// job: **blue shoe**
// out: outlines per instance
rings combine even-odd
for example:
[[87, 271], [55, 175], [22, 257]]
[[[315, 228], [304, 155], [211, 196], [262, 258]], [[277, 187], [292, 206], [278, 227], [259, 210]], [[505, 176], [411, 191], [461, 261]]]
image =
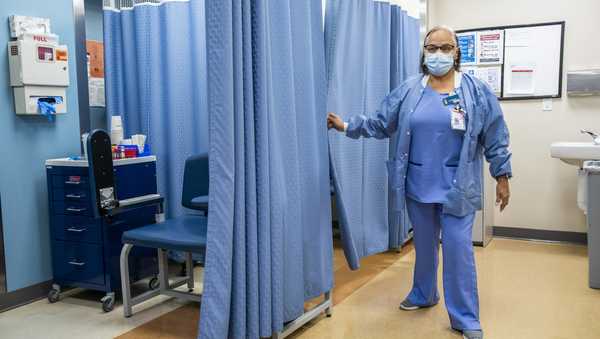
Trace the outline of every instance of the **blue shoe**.
[[483, 331], [481, 330], [464, 330], [463, 332], [462, 330], [463, 338], [464, 339], [483, 339]]

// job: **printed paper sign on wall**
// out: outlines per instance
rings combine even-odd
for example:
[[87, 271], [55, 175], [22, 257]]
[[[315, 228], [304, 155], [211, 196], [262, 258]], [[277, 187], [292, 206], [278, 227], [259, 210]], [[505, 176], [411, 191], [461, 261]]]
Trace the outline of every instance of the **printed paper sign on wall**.
[[469, 33], [457, 34], [459, 47], [461, 52], [461, 64], [466, 65], [475, 64], [477, 60], [476, 61], [477, 56], [476, 51], [476, 33]]
[[503, 63], [504, 37], [504, 31], [500, 30], [490, 31], [482, 32], [478, 33], [478, 41], [477, 45], [478, 63], [481, 64], [499, 64]]

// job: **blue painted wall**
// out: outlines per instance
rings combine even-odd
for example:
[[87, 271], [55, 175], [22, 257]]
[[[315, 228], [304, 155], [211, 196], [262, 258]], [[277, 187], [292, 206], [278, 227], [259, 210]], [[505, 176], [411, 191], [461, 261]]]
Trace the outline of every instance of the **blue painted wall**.
[[[79, 153], [79, 135], [76, 73], [72, 0], [2, 0], [0, 5], [0, 190], [2, 206], [8, 291], [11, 291], [52, 279], [46, 180], [44, 162], [48, 158], [63, 157], [67, 155]], [[9, 78], [7, 54], [7, 44], [10, 38], [8, 27], [8, 16], [13, 14], [46, 17], [51, 19], [51, 30], [60, 37], [60, 42], [67, 45], [69, 51], [70, 85], [67, 91], [67, 114], [57, 116], [56, 122], [49, 122], [41, 117], [25, 117], [15, 115], [12, 90], [9, 85]]]
[[[85, 0], [86, 39], [91, 40], [103, 41], [103, 19], [102, 0]], [[106, 109], [103, 107], [90, 107], [90, 117], [91, 129], [107, 129]]]

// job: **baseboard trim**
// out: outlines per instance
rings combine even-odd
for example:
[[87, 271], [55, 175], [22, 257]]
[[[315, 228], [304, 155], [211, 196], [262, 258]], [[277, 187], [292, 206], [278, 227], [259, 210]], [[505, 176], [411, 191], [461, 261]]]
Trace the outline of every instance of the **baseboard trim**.
[[493, 231], [494, 236], [511, 238], [559, 242], [564, 242], [580, 244], [587, 244], [587, 233], [563, 231], [545, 230], [521, 228], [494, 226]]
[[52, 284], [51, 280], [23, 288], [4, 294], [0, 295], [0, 313], [38, 300], [43, 298], [47, 296], [48, 292], [51, 288]]

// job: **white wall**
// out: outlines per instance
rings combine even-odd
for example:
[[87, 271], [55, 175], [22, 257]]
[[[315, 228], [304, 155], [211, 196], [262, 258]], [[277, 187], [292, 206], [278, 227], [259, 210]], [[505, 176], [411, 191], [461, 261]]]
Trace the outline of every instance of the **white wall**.
[[563, 99], [554, 99], [554, 111], [543, 112], [541, 100], [501, 102], [511, 134], [514, 178], [511, 182], [512, 196], [510, 205], [504, 213], [495, 212], [493, 225], [565, 231], [586, 232], [585, 217], [576, 205], [577, 169], [549, 157], [549, 144], [555, 141], [589, 141], [586, 137], [579, 134], [580, 127], [600, 131], [600, 97], [576, 98], [566, 97], [566, 70], [595, 67], [600, 68], [600, 45], [599, 41], [600, 23], [600, 0], [567, 1], [563, 0], [429, 0], [429, 26], [444, 24], [459, 29], [556, 21], [566, 21], [563, 85]]

